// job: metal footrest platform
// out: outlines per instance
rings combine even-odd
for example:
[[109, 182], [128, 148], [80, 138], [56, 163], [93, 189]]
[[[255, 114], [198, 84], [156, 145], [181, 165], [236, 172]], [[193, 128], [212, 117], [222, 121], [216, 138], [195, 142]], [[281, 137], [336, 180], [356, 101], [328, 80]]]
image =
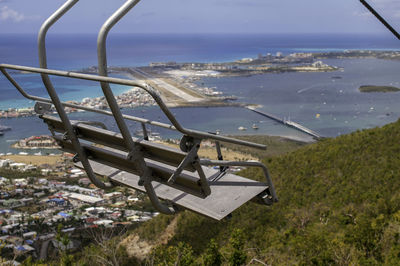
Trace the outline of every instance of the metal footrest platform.
[[[235, 175], [227, 173], [217, 178], [219, 171], [203, 166], [206, 176], [210, 176], [209, 181], [211, 193], [207, 198], [200, 198], [163, 184], [153, 181], [153, 185], [158, 198], [171, 202], [171, 203], [213, 219], [218, 220], [222, 219], [247, 202], [267, 190], [268, 186], [264, 183], [255, 181]], [[139, 176], [132, 174], [92, 161], [90, 163], [95, 173], [102, 176], [107, 176], [113, 182], [122, 185], [127, 186], [140, 191], [145, 192], [144, 186], [138, 186]], [[76, 167], [82, 167], [78, 162]]]

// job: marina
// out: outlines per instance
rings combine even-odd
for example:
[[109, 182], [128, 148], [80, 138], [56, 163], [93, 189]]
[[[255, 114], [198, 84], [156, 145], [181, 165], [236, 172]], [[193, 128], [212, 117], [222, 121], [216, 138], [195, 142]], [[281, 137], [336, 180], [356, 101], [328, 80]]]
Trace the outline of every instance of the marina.
[[[312, 130], [298, 123], [288, 120], [282, 119], [272, 114], [266, 112], [262, 112], [251, 106], [246, 107], [246, 108], [252, 111], [261, 115], [269, 118], [284, 125], [286, 125], [300, 131], [309, 135], [318, 140], [322, 138], [319, 134]], [[253, 129], [258, 129], [257, 127], [255, 128], [253, 124]]]

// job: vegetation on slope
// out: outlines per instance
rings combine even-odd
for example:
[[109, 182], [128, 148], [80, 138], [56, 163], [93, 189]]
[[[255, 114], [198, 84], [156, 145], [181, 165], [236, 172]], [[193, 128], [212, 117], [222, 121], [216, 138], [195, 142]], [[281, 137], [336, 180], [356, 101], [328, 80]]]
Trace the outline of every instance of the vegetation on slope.
[[368, 93], [371, 92], [385, 92], [383, 93], [390, 92], [396, 92], [400, 91], [400, 88], [399, 88], [392, 86], [380, 86], [368, 85], [364, 85], [359, 87], [359, 91], [362, 92]]
[[[181, 265], [204, 264], [208, 265], [221, 263], [235, 265], [257, 260], [269, 264], [343, 264], [400, 265], [400, 121], [380, 128], [358, 132], [306, 146], [292, 153], [276, 157], [266, 157], [264, 161], [269, 167], [275, 183], [280, 202], [271, 207], [249, 203], [234, 212], [232, 219], [216, 222], [189, 212], [179, 213], [175, 234], [166, 245], [158, 246], [149, 257], [148, 262], [172, 265], [178, 261]], [[143, 239], [154, 240], [171, 219], [161, 216], [140, 227], [136, 232]], [[253, 178], [262, 179], [261, 173], [255, 169], [248, 169], [241, 174]]]

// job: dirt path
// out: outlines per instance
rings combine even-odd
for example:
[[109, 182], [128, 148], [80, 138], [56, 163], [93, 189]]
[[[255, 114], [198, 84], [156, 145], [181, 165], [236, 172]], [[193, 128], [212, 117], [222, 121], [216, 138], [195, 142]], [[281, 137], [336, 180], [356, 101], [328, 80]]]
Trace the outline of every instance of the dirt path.
[[162, 244], [167, 244], [170, 239], [174, 236], [177, 225], [177, 217], [175, 217], [160, 236], [155, 242], [150, 242], [143, 240], [136, 234], [132, 234], [127, 237], [121, 243], [126, 249], [129, 256], [135, 257], [143, 261], [155, 246]]

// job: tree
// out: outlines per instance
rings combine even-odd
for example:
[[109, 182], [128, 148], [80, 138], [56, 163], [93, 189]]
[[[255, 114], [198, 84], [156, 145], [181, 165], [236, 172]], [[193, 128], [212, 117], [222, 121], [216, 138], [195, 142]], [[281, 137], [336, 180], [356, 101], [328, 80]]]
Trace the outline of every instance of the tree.
[[160, 246], [153, 250], [151, 260], [147, 264], [154, 265], [168, 265], [190, 266], [194, 264], [195, 258], [193, 254], [193, 250], [191, 246], [183, 242], [179, 242], [177, 246]]
[[232, 233], [229, 241], [232, 248], [232, 252], [230, 257], [229, 260], [230, 265], [237, 266], [245, 264], [247, 257], [247, 256], [243, 249], [244, 247], [244, 238], [243, 231], [240, 229], [235, 229]]
[[70, 240], [68, 234], [62, 232], [63, 226], [62, 224], [58, 224], [57, 231], [56, 240], [58, 241], [59, 251], [59, 252], [61, 256], [60, 260], [60, 264], [64, 266], [69, 266], [73, 264], [73, 259], [74, 259], [73, 255], [71, 255], [67, 254], [68, 244], [69, 246]]
[[222, 264], [222, 256], [220, 252], [219, 251], [219, 247], [217, 243], [214, 239], [211, 239], [207, 247], [203, 256], [203, 264], [206, 266], [218, 266]]
[[123, 238], [123, 236], [126, 232], [126, 228], [120, 229], [122, 228], [106, 228], [102, 226], [96, 228], [92, 228], [87, 231], [91, 238], [93, 243], [89, 246], [85, 248], [83, 261], [94, 265], [108, 265], [113, 266], [126, 265], [130, 265], [133, 263], [128, 256], [124, 247], [120, 245]]

